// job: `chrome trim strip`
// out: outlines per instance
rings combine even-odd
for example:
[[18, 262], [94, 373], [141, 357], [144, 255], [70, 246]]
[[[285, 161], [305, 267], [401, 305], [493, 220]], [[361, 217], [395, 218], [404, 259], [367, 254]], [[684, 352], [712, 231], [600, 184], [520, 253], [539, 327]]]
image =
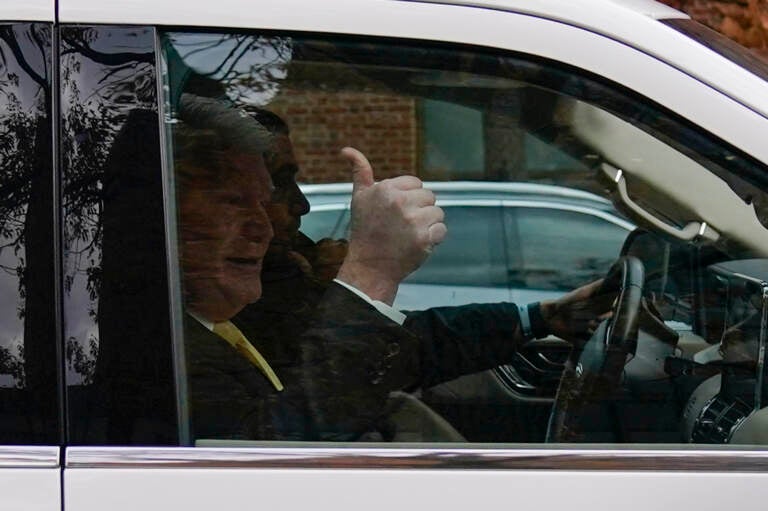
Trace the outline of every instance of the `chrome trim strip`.
[[188, 405], [187, 400], [188, 393], [186, 369], [186, 355], [184, 347], [183, 302], [181, 295], [182, 286], [179, 265], [180, 257], [176, 208], [177, 204], [176, 195], [175, 174], [169, 153], [172, 125], [177, 121], [172, 116], [172, 110], [169, 103], [169, 95], [170, 85], [164, 82], [169, 75], [167, 63], [162, 50], [162, 43], [159, 32], [153, 27], [156, 89], [156, 102], [158, 109], [161, 168], [164, 208], [165, 240], [168, 295], [170, 311], [172, 351], [179, 442], [183, 445], [192, 445]]
[[480, 448], [475, 444], [467, 448], [448, 447], [444, 445], [429, 448], [323, 447], [289, 448], [285, 447], [119, 448], [78, 447], [67, 449], [66, 468], [244, 468], [255, 469], [278, 468], [335, 469], [474, 469], [535, 470], [624, 470], [641, 471], [768, 472], [768, 451], [711, 448], [713, 449], [670, 450], [614, 449], [571, 449], [543, 448], [506, 449]]
[[60, 459], [60, 448], [56, 446], [0, 446], [0, 468], [56, 468], [61, 466]]

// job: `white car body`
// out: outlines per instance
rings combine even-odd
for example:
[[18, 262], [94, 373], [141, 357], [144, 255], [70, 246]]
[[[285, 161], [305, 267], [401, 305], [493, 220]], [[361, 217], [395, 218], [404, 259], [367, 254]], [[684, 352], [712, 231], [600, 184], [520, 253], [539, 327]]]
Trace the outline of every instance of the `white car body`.
[[[47, 447], [0, 447], [0, 508], [27, 511], [167, 510], [208, 511], [212, 509], [353, 510], [433, 509], [443, 511], [500, 506], [543, 509], [647, 511], [653, 509], [719, 510], [727, 506], [743, 511], [765, 509], [768, 504], [768, 452], [760, 450], [652, 448], [634, 449], [606, 446], [573, 450], [549, 446], [491, 449], [476, 446], [382, 449], [348, 446], [337, 448], [243, 447], [148, 447], [53, 446]], [[96, 24], [257, 29], [330, 34], [345, 34], [461, 44], [526, 53], [562, 62], [615, 81], [688, 119], [761, 162], [768, 165], [768, 82], [657, 21], [661, 18], [686, 18], [684, 14], [646, 0], [449, 0], [429, 2], [386, 0], [220, 0], [214, 3], [176, 0], [126, 0], [118, 2], [87, 0], [4, 0], [0, 6], [0, 21], [28, 20], [62, 24]]]

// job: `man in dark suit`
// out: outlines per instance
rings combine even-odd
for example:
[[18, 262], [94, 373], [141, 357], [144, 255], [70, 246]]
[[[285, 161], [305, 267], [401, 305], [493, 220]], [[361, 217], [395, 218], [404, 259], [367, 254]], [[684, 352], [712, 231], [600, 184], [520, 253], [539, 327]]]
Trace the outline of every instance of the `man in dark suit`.
[[[334, 283], [317, 275], [307, 255], [314, 248], [305, 243], [304, 254], [295, 242], [300, 216], [308, 209], [289, 202], [301, 199], [279, 187], [296, 185], [292, 173], [286, 185], [280, 183], [276, 151], [268, 149], [260, 126], [214, 101], [188, 97], [180, 109], [181, 122], [174, 133], [174, 157], [179, 186], [181, 257], [187, 313], [186, 342], [191, 419], [194, 438], [290, 439], [297, 440], [354, 440], [375, 429], [386, 439], [392, 436], [384, 416], [391, 391], [426, 386], [507, 362], [523, 339], [551, 332], [575, 334], [574, 322], [567, 321], [593, 293], [595, 286], [578, 290], [567, 299], [545, 304], [531, 311], [531, 325], [521, 328], [519, 307], [506, 303], [435, 309], [405, 317], [390, 308], [400, 281], [423, 262], [446, 232], [441, 210], [434, 205], [434, 196], [410, 175], [374, 184], [372, 167], [361, 153], [348, 147], [342, 154], [351, 164], [354, 184], [350, 244]], [[265, 151], [277, 189], [269, 202], [270, 181], [260, 153]], [[270, 259], [267, 245], [274, 234], [278, 242], [270, 245], [283, 255]], [[261, 266], [270, 260], [282, 262], [269, 267], [260, 280]], [[283, 208], [288, 224], [281, 224], [275, 210]], [[311, 262], [326, 260], [315, 246]], [[280, 139], [277, 133], [269, 143], [272, 149]]]

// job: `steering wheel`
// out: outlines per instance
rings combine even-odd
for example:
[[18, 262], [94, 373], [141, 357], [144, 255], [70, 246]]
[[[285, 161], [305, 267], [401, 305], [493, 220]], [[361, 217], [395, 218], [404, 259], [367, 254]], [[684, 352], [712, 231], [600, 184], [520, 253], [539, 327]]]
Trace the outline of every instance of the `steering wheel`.
[[637, 343], [639, 318], [643, 292], [644, 276], [644, 266], [640, 260], [632, 256], [626, 256], [619, 259], [610, 269], [598, 294], [617, 293], [610, 318], [602, 322], [593, 335], [581, 349], [574, 346], [564, 368], [549, 421], [545, 442], [575, 442], [580, 440], [585, 430], [583, 420], [585, 413], [594, 409], [602, 402], [610, 398], [619, 385], [624, 367], [630, 355], [634, 355]]

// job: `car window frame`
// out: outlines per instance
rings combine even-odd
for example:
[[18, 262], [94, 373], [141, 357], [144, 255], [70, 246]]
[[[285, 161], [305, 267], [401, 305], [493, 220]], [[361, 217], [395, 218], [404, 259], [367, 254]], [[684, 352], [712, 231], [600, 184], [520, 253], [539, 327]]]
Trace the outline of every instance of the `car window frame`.
[[[593, 79], [602, 84], [619, 92], [619, 94], [626, 95], [632, 100], [644, 104], [650, 104], [657, 108], [661, 108], [653, 101], [648, 98], [638, 98], [637, 94], [627, 90], [619, 84], [612, 83], [602, 77], [596, 77], [585, 71], [574, 69], [570, 66], [559, 63], [549, 63], [555, 67], [561, 67], [568, 71], [572, 71], [578, 76], [588, 75]], [[328, 36], [318, 36], [318, 40], [328, 38], [332, 39], [337, 38], [365, 42], [368, 38], [365, 36], [337, 36], [332, 35]], [[262, 441], [246, 441], [242, 446], [250, 446], [248, 445], [271, 447], [274, 445], [279, 445], [279, 443], [266, 442]], [[524, 60], [528, 59], [532, 63], [539, 62], [539, 59], [524, 56], [511, 52], [516, 56]], [[682, 124], [695, 130], [696, 128], [691, 123], [681, 120], [680, 121]], [[670, 112], [666, 109], [662, 108], [661, 109], [667, 114], [678, 119], [679, 119], [674, 112]], [[310, 37], [315, 37], [315, 34], [300, 34]], [[176, 28], [170, 28], [166, 31], [173, 32]], [[500, 52], [509, 53], [505, 50], [499, 49]], [[263, 31], [256, 31], [255, 33], [261, 34]], [[601, 101], [595, 101], [599, 106]], [[612, 102], [611, 107], [617, 107]], [[324, 204], [327, 209], [330, 204]], [[418, 44], [418, 42], [410, 41], [414, 44]], [[268, 30], [267, 35], [272, 34]], [[464, 48], [460, 44], [456, 46]], [[227, 448], [226, 443], [222, 447]], [[615, 113], [615, 110], [608, 110], [611, 111]], [[275, 447], [277, 450], [281, 447]], [[599, 446], [597, 449], [600, 450]]]
[[[596, 449], [574, 449], [546, 446], [530, 449], [433, 449], [428, 446], [399, 452], [358, 447], [331, 449], [324, 448], [278, 447], [263, 445], [245, 445], [241, 448], [198, 448], [178, 447], [149, 449], [125, 448], [112, 457], [103, 458], [103, 452], [93, 447], [68, 448], [67, 468], [115, 468], [123, 466], [160, 466], [182, 463], [187, 467], [208, 467], [220, 465], [221, 460], [228, 460], [228, 467], [259, 468], [346, 468], [352, 464], [369, 468], [412, 468], [415, 461], [428, 461], [436, 468], [482, 468], [531, 469], [533, 458], [535, 467], [541, 469], [608, 470], [636, 469], [641, 470], [653, 470], [661, 464], [668, 470], [684, 471], [688, 470], [721, 471], [723, 462], [746, 472], [761, 472], [765, 470], [761, 460], [768, 458], [763, 451], [746, 451], [747, 455], [731, 449], [721, 453], [718, 449], [703, 451], [651, 449], [628, 450], [620, 446], [614, 450], [602, 445]], [[168, 253], [170, 268], [177, 267]], [[174, 328], [174, 339], [179, 335]], [[509, 51], [503, 48], [495, 48], [500, 51]]]

